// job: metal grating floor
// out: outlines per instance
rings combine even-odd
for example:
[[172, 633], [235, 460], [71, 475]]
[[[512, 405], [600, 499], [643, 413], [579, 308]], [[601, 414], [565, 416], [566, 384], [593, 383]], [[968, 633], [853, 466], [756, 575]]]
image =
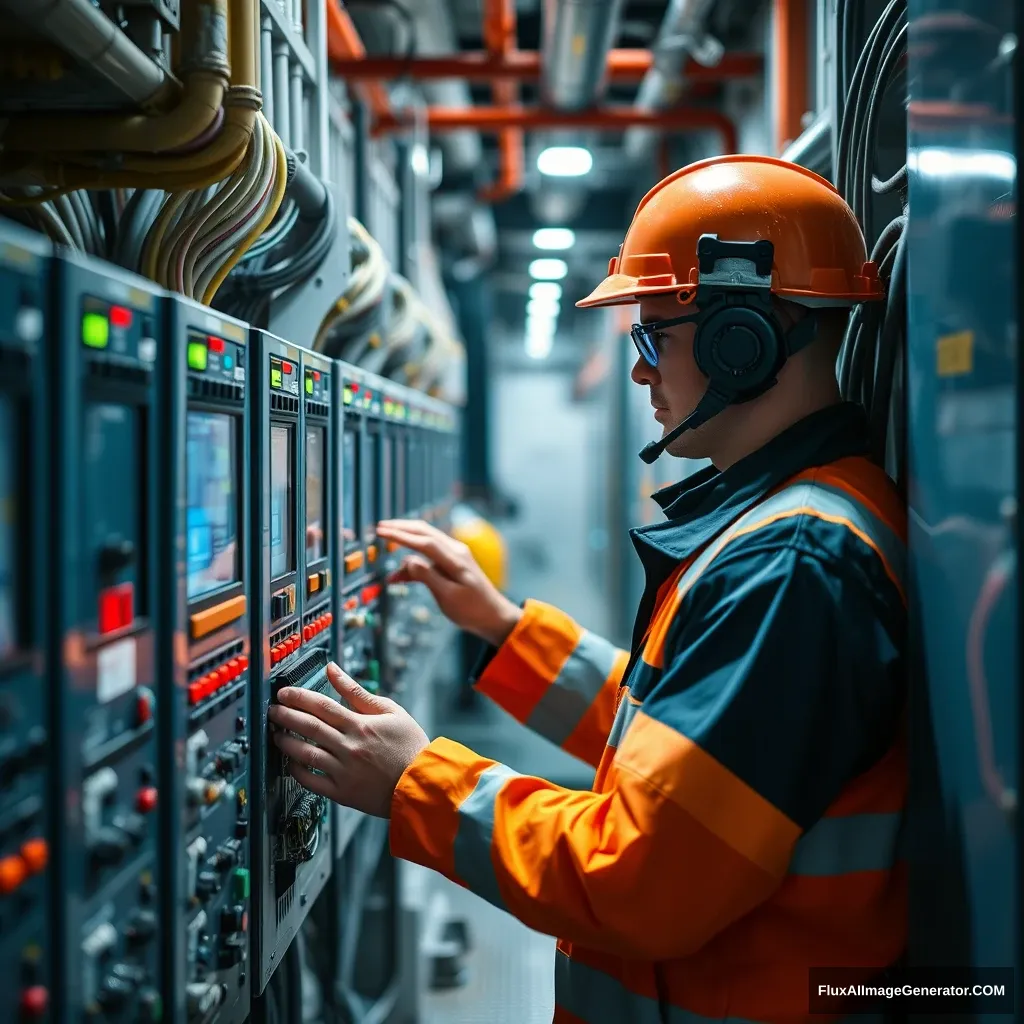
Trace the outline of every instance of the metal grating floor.
[[531, 931], [512, 917], [472, 894], [440, 877], [435, 877], [434, 884], [443, 888], [451, 913], [466, 920], [470, 935], [471, 948], [465, 959], [467, 979], [461, 988], [423, 994], [418, 1024], [550, 1024], [553, 1012], [554, 994], [553, 964], [554, 960], [554, 939]]

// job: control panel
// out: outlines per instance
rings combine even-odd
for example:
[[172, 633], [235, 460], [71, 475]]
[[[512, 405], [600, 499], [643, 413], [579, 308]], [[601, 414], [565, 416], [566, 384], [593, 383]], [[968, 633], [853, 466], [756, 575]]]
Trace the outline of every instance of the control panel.
[[57, 313], [50, 352], [53, 414], [54, 599], [51, 604], [59, 662], [55, 665], [56, 733], [49, 747], [51, 770], [56, 773], [61, 826], [55, 833], [55, 922], [58, 935], [58, 1021], [139, 1024], [162, 1019], [162, 945], [166, 934], [160, 919], [157, 805], [159, 768], [156, 651], [158, 509], [169, 499], [160, 470], [158, 441], [162, 422], [156, 369], [163, 342], [161, 296], [152, 284], [124, 272], [69, 254], [54, 261]]
[[19, 1024], [50, 1021], [51, 955], [49, 861], [52, 822], [49, 765], [50, 664], [49, 529], [49, 399], [47, 335], [50, 299], [50, 245], [42, 237], [0, 221], [0, 356], [4, 369], [0, 379], [0, 958], [7, 983], [0, 987], [0, 1020]]
[[163, 902], [166, 919], [169, 1019], [184, 1024], [240, 1024], [248, 1017], [250, 1004], [249, 932], [251, 888], [249, 780], [251, 548], [249, 474], [249, 359], [247, 326], [184, 298], [168, 296], [166, 368], [163, 377], [167, 414], [161, 463], [168, 497], [161, 507], [161, 593], [166, 607], [160, 640], [163, 795], [164, 851], [167, 857]]
[[[331, 868], [331, 819], [327, 800], [303, 789], [290, 776], [287, 763], [269, 738], [267, 712], [277, 690], [284, 686], [306, 687], [332, 693], [326, 674], [333, 623], [329, 539], [321, 528], [331, 511], [324, 494], [326, 455], [331, 449], [331, 409], [326, 399], [332, 389], [330, 363], [258, 329], [250, 330], [252, 379], [251, 465], [253, 486], [253, 519], [262, 532], [254, 542], [253, 578], [257, 594], [253, 619], [254, 684], [251, 696], [252, 720], [259, 725], [254, 735], [253, 821], [257, 831], [253, 855], [258, 910], [253, 929], [254, 957], [259, 975], [253, 983], [254, 994], [262, 992], [327, 879]], [[318, 509], [306, 518], [311, 496], [313, 505], [324, 504], [319, 530], [310, 530]]]

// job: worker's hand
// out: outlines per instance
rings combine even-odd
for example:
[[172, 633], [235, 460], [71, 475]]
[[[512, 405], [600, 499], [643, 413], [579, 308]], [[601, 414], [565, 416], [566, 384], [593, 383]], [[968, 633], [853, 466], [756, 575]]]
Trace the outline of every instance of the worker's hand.
[[409, 520], [391, 520], [378, 523], [377, 532], [379, 537], [394, 542], [417, 553], [405, 558], [399, 570], [390, 578], [390, 582], [416, 582], [425, 584], [431, 592], [443, 613], [460, 628], [478, 636], [495, 646], [500, 646], [516, 626], [522, 614], [521, 609], [503, 595], [486, 577], [466, 545], [425, 522]]
[[290, 758], [289, 772], [301, 786], [336, 802], [382, 818], [390, 818], [392, 797], [403, 772], [428, 743], [427, 735], [405, 710], [390, 699], [370, 694], [332, 662], [327, 669], [328, 680], [350, 707], [344, 707], [326, 695], [302, 688], [282, 688], [278, 694], [279, 705], [271, 706], [267, 714], [277, 729], [271, 735], [280, 752]]

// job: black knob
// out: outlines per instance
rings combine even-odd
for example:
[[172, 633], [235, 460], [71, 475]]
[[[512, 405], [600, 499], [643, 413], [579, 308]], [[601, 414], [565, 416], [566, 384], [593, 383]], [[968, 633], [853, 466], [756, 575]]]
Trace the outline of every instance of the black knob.
[[199, 874], [196, 884], [196, 893], [202, 899], [207, 899], [219, 891], [221, 886], [218, 876], [214, 872], [205, 871]]
[[104, 827], [97, 832], [91, 847], [91, 853], [94, 860], [101, 864], [110, 865], [118, 863], [123, 857], [129, 847], [129, 838], [123, 830], [110, 827]]
[[146, 909], [139, 909], [129, 919], [125, 931], [126, 936], [130, 941], [140, 944], [147, 942], [152, 939], [157, 928], [157, 916], [154, 911]]
[[239, 838], [243, 838], [247, 836], [249, 827], [249, 822], [247, 818], [238, 818], [236, 822], [235, 834]]
[[231, 907], [227, 907], [222, 910], [221, 917], [221, 931], [223, 935], [228, 935], [242, 931], [244, 911], [244, 907], [237, 905]]
[[119, 537], [108, 539], [98, 554], [98, 567], [101, 575], [106, 576], [116, 574], [131, 565], [135, 559], [135, 548], [133, 542]]

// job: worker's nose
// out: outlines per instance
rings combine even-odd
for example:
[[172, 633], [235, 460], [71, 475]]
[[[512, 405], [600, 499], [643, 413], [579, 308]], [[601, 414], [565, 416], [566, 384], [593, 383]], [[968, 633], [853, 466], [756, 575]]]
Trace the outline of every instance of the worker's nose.
[[655, 385], [661, 382], [660, 375], [656, 367], [651, 366], [644, 358], [638, 357], [632, 368], [630, 376], [633, 381], [639, 385]]

